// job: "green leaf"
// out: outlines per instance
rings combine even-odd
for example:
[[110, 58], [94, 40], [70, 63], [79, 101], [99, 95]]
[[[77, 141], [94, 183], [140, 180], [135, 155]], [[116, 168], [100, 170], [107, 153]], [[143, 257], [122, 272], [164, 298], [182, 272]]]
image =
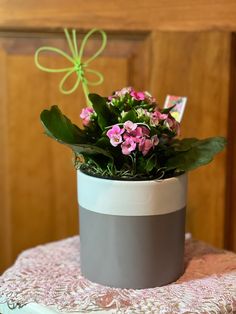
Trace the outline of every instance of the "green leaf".
[[137, 158], [136, 168], [138, 173], [146, 173], [146, 161], [143, 156], [139, 156], [139, 158]]
[[106, 136], [102, 136], [104, 137], [99, 138], [97, 142], [96, 141], [96, 146], [101, 147], [99, 148], [104, 148], [108, 147], [111, 148], [111, 146], [109, 138]]
[[162, 114], [166, 114], [170, 113], [170, 112], [176, 105], [175, 103], [173, 106], [166, 108], [162, 109], [161, 112]]
[[97, 115], [98, 119], [98, 124], [101, 129], [104, 130], [107, 125], [108, 127], [111, 123], [111, 113], [108, 108], [106, 103], [106, 99], [102, 97], [97, 94], [89, 94], [89, 98], [92, 103], [94, 109]]
[[54, 105], [49, 109], [51, 110], [45, 110], [41, 112], [40, 118], [45, 130], [45, 133], [49, 136], [58, 141], [62, 141], [66, 143], [72, 143], [70, 144], [78, 143], [82, 143], [86, 142], [86, 136], [81, 129], [80, 129], [75, 125], [60, 111], [58, 107]]
[[195, 169], [200, 166], [207, 164], [212, 161], [213, 157], [218, 153], [223, 150], [226, 144], [225, 138], [221, 137], [214, 137], [201, 140], [194, 139], [188, 140], [190, 141], [185, 140], [186, 147], [191, 146], [188, 150], [176, 152], [174, 156], [168, 159], [166, 165], [168, 169], [176, 169], [180, 171], [189, 171]]
[[199, 141], [198, 139], [194, 138], [184, 138], [186, 139], [178, 140], [180, 139], [175, 140], [171, 146], [176, 151], [188, 151], [195, 143]]
[[121, 123], [123, 123], [129, 120], [133, 122], [136, 122], [137, 118], [137, 115], [134, 109], [132, 109], [128, 111], [123, 118], [122, 117]]
[[112, 159], [112, 155], [104, 149], [91, 144], [86, 144], [88, 141], [87, 137], [83, 130], [80, 129], [75, 125], [64, 115], [61, 112], [57, 106], [52, 106], [50, 110], [45, 110], [41, 113], [40, 117], [42, 122], [45, 129], [46, 134], [60, 143], [65, 145], [69, 147], [73, 150], [75, 154], [86, 154], [88, 155], [101, 154]]
[[93, 155], [100, 154], [110, 158], [113, 159], [113, 157], [110, 153], [103, 149], [99, 147], [89, 144], [65, 144], [68, 146], [73, 150], [75, 154], [82, 154]]
[[146, 168], [147, 173], [151, 172], [156, 166], [157, 162], [157, 158], [155, 154], [152, 154], [148, 159], [146, 163], [145, 170]]

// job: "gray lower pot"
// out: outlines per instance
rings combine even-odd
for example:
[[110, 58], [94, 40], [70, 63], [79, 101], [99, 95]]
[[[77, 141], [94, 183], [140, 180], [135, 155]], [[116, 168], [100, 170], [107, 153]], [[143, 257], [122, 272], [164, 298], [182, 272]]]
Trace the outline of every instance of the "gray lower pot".
[[165, 285], [178, 279], [183, 272], [184, 239], [185, 229], [185, 215], [187, 180], [186, 174], [165, 180], [135, 181], [128, 181], [108, 180], [90, 176], [78, 171], [78, 196], [80, 208], [81, 273], [88, 279], [94, 282], [112, 287], [140, 289]]

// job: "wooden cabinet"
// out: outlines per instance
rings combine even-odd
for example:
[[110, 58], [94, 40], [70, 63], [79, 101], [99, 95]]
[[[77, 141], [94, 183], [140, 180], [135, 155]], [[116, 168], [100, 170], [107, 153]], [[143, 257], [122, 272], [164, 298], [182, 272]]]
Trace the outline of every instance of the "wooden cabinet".
[[[229, 140], [227, 151], [218, 155], [213, 163], [189, 174], [189, 196], [187, 220], [187, 229], [197, 238], [208, 242], [219, 247], [227, 246], [236, 249], [236, 240], [233, 231], [233, 222], [235, 218], [235, 204], [233, 198], [236, 183], [234, 163], [235, 149], [235, 139], [231, 136], [235, 129], [234, 88], [235, 47], [234, 35], [229, 31], [236, 28], [236, 9], [233, 1], [215, 1], [216, 5], [196, 4], [196, 9], [190, 6], [190, 1], [166, 1], [170, 4], [159, 1], [120, 1], [115, 2], [95, 1], [73, 1], [59, 2], [54, 0], [37, 2], [29, 0], [20, 5], [17, 1], [1, 1], [0, 21], [0, 144], [2, 148], [0, 158], [0, 206], [1, 214], [0, 245], [0, 271], [10, 265], [22, 250], [35, 245], [71, 236], [78, 232], [78, 223], [75, 172], [73, 168], [71, 152], [43, 135], [43, 130], [40, 124], [39, 115], [44, 108], [56, 103], [75, 123], [80, 123], [79, 114], [85, 103], [80, 89], [70, 96], [61, 95], [58, 89], [61, 74], [50, 74], [39, 71], [34, 64], [34, 52], [39, 46], [46, 45], [67, 49], [62, 29], [64, 26], [75, 27], [79, 30], [79, 40], [85, 31], [92, 27], [102, 27], [108, 32], [108, 44], [102, 56], [92, 63], [92, 67], [102, 72], [105, 78], [104, 85], [90, 90], [106, 95], [119, 88], [132, 85], [136, 88], [148, 90], [155, 95], [161, 106], [167, 94], [174, 94], [188, 97], [188, 103], [182, 126], [182, 136], [187, 137], [197, 136], [201, 138], [216, 135], [226, 136]], [[53, 67], [61, 67], [66, 65], [66, 61], [57, 56], [49, 54], [42, 57], [42, 62]], [[90, 42], [85, 55], [90, 55], [97, 47], [99, 38], [95, 37]]]

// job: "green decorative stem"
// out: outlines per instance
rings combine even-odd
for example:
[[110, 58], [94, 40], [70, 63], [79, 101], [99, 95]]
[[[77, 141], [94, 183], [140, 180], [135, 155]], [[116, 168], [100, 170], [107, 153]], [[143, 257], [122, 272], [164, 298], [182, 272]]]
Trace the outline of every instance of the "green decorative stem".
[[[76, 35], [76, 30], [72, 30], [72, 37], [68, 30], [64, 29], [65, 34], [71, 54], [70, 55], [58, 48], [54, 47], [46, 46], [38, 48], [35, 53], [35, 63], [38, 68], [43, 71], [51, 73], [65, 73], [59, 84], [59, 90], [64, 94], [70, 94], [74, 92], [78, 87], [81, 82], [86, 101], [89, 107], [91, 103], [88, 97], [89, 91], [89, 85], [94, 86], [100, 85], [104, 80], [103, 75], [99, 72], [88, 67], [92, 61], [98, 57], [104, 49], [106, 45], [107, 39], [106, 33], [104, 31], [97, 29], [92, 29], [85, 35], [83, 39], [79, 50], [78, 49]], [[39, 56], [41, 52], [53, 52], [65, 58], [72, 63], [72, 67], [60, 68], [55, 69], [46, 67], [40, 64], [39, 60]], [[85, 61], [82, 60], [85, 47], [90, 37], [96, 32], [100, 33], [102, 38], [101, 45], [99, 49], [89, 58]], [[65, 84], [67, 80], [73, 73], [77, 73], [77, 78], [74, 84], [71, 89], [66, 89]], [[89, 81], [86, 77], [86, 73], [90, 73], [95, 75], [97, 79], [94, 81]]]

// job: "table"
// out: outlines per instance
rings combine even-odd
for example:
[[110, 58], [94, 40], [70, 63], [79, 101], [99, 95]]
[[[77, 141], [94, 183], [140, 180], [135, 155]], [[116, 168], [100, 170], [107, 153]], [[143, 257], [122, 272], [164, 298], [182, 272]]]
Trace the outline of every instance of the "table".
[[166, 286], [142, 290], [114, 289], [90, 282], [80, 275], [79, 236], [43, 245], [24, 251], [17, 259], [14, 265], [5, 272], [0, 278], [0, 314], [27, 314], [84, 313], [155, 313], [167, 314], [172, 313], [231, 313], [236, 312], [236, 254], [226, 251], [214, 248], [202, 242], [190, 239], [185, 242], [185, 274], [176, 282]]

